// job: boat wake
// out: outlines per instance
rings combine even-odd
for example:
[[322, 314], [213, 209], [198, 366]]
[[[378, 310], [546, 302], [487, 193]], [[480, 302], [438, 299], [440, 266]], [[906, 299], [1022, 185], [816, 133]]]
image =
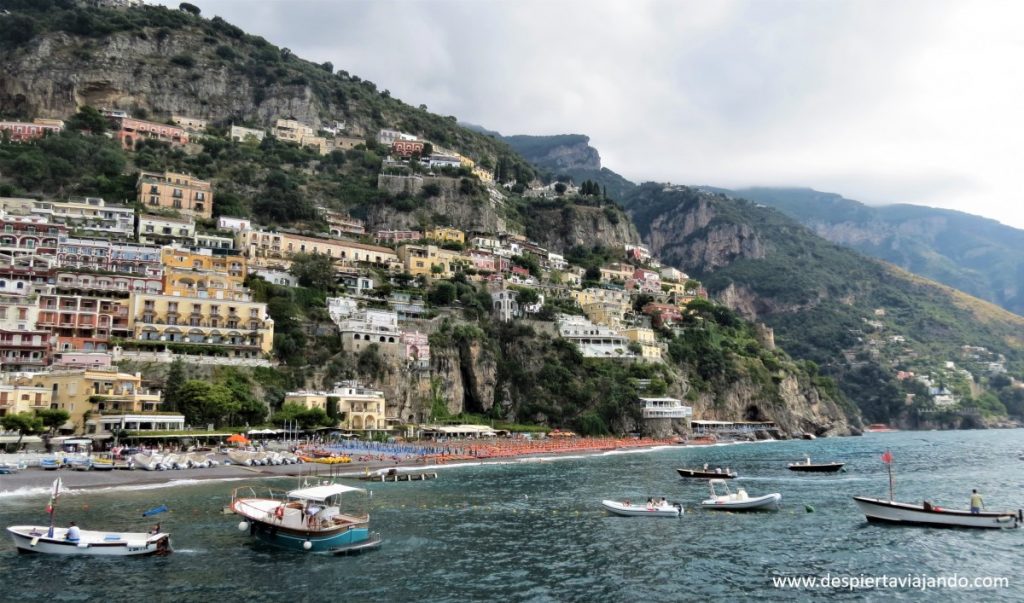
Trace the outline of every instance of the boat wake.
[[50, 486], [42, 487], [32, 487], [27, 486], [9, 490], [4, 490], [0, 491], [0, 498], [32, 497], [42, 495], [46, 495], [50, 494], [52, 488]]

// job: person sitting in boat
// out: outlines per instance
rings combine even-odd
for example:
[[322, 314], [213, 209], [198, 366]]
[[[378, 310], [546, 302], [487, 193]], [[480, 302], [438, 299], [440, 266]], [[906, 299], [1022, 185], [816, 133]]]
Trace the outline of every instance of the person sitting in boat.
[[65, 539], [72, 542], [76, 542], [80, 540], [80, 530], [74, 521], [69, 522], [69, 526], [66, 532]]
[[150, 531], [149, 532], [150, 535], [155, 535], [159, 533], [160, 531], [160, 524], [158, 521], [158, 523], [151, 527]]
[[970, 498], [970, 512], [973, 514], [979, 514], [984, 506], [983, 501], [982, 495], [978, 493], [977, 489], [972, 489], [972, 494]]
[[924, 511], [933, 511], [933, 507], [931, 503], [928, 501], [923, 501], [923, 505], [922, 506]]

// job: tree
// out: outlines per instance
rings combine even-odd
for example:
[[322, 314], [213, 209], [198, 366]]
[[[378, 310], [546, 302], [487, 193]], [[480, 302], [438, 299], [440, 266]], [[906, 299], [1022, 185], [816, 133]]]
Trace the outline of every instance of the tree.
[[179, 410], [181, 395], [181, 390], [186, 380], [184, 361], [177, 357], [170, 365], [167, 376], [164, 383], [162, 409], [169, 412], [176, 412]]
[[94, 134], [101, 134], [105, 132], [108, 126], [106, 118], [96, 109], [87, 105], [79, 109], [77, 113], [69, 119], [66, 125], [66, 129], [71, 130], [88, 131]]
[[9, 414], [0, 418], [0, 423], [6, 431], [17, 431], [19, 435], [18, 441], [14, 444], [14, 450], [20, 449], [24, 436], [28, 434], [39, 433], [43, 431], [43, 420], [29, 412], [21, 412], [23, 413]]
[[188, 3], [184, 2], [179, 4], [179, 9], [182, 11], [187, 12], [195, 16], [199, 16], [201, 13], [201, 9], [195, 5]]
[[35, 411], [36, 416], [42, 421], [43, 426], [47, 428], [49, 433], [52, 434], [69, 420], [71, 414], [66, 411], [61, 409], [40, 409]]
[[332, 63], [328, 61], [329, 62], [325, 62], [320, 65], [321, 69], [322, 69], [328, 73], [333, 73], [334, 71], [334, 67]]
[[427, 301], [433, 305], [438, 306], [450, 306], [457, 298], [457, 289], [455, 285], [447, 281], [442, 281], [435, 284], [427, 294]]
[[200, 425], [209, 423], [220, 424], [231, 414], [238, 411], [240, 405], [234, 400], [231, 390], [223, 385], [210, 383], [202, 380], [193, 379], [186, 382], [181, 389], [180, 410], [189, 424]]
[[326, 412], [320, 408], [314, 408], [308, 409], [298, 404], [292, 403], [288, 403], [283, 405], [281, 409], [274, 414], [272, 422], [276, 424], [295, 421], [304, 429], [311, 429], [320, 426], [329, 426], [337, 423], [329, 418]]
[[517, 293], [517, 301], [520, 307], [539, 303], [540, 297], [538, 293], [535, 289], [526, 287], [519, 287], [514, 289]]
[[333, 262], [330, 257], [322, 254], [307, 254], [302, 253], [292, 256], [292, 265], [289, 272], [299, 280], [299, 285], [327, 292], [335, 291], [336, 285]]
[[567, 190], [567, 185], [561, 182], [557, 182], [554, 188], [555, 192], [559, 195], [563, 195]]

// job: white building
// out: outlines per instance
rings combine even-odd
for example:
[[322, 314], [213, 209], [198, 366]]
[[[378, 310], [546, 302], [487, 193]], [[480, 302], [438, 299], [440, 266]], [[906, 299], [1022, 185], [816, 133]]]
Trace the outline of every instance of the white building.
[[217, 222], [217, 228], [220, 230], [239, 232], [252, 229], [252, 224], [250, 219], [220, 216]]
[[641, 397], [638, 401], [642, 406], [642, 417], [645, 419], [683, 419], [692, 417], [692, 407], [683, 405], [679, 399], [663, 397], [664, 398], [645, 398]]
[[386, 353], [395, 354], [399, 349], [401, 331], [398, 325], [398, 318], [397, 313], [393, 311], [372, 309], [363, 309], [353, 313], [347, 318], [342, 319], [337, 323], [341, 333], [342, 347], [346, 352], [360, 352], [371, 345], [376, 344]]
[[358, 311], [358, 300], [346, 296], [326, 298], [328, 311], [332, 321], [340, 327], [341, 321], [347, 319]]
[[245, 142], [249, 141], [256, 142], [261, 142], [264, 138], [266, 134], [265, 130], [255, 129], [232, 125], [230, 129], [230, 137], [233, 142]]
[[126, 431], [130, 432], [147, 431], [181, 431], [185, 429], [185, 417], [180, 414], [126, 414], [104, 415], [86, 421], [86, 435], [104, 435], [112, 438], [115, 431]]
[[562, 338], [576, 345], [584, 357], [607, 358], [632, 358], [636, 355], [629, 351], [628, 346], [629, 342], [627, 338], [610, 328], [595, 324], [583, 317], [572, 315], [560, 314], [557, 318], [559, 333]]
[[271, 284], [289, 287], [294, 287], [298, 286], [298, 279], [292, 275], [287, 271], [264, 267], [255, 267], [250, 265], [249, 273], [253, 275], [261, 277], [266, 281]]
[[383, 145], [390, 147], [393, 142], [401, 140], [410, 141], [415, 141], [419, 139], [414, 135], [395, 130], [387, 129], [383, 129], [379, 131], [378, 142]]
[[88, 197], [69, 201], [35, 201], [32, 213], [46, 218], [51, 223], [67, 225], [72, 230], [81, 231], [87, 235], [130, 238], [134, 233], [135, 210], [131, 207], [107, 203], [104, 199], [96, 197]]

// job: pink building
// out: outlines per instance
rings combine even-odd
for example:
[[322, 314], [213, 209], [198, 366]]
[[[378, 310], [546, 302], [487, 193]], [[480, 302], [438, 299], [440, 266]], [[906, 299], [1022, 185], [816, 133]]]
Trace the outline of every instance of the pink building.
[[424, 143], [421, 141], [397, 140], [392, 143], [392, 153], [404, 157], [409, 157], [415, 154], [422, 154], [424, 147]]
[[642, 307], [642, 314], [652, 317], [652, 323], [655, 327], [659, 327], [676, 323], [681, 321], [682, 315], [679, 307], [671, 304], [666, 304], [651, 302]]
[[404, 349], [405, 358], [416, 365], [425, 368], [429, 366], [430, 356], [430, 351], [429, 340], [427, 334], [416, 331], [404, 331], [400, 336], [400, 342]]
[[373, 238], [378, 242], [385, 243], [396, 243], [410, 241], [417, 241], [424, 238], [423, 232], [414, 230], [378, 230]]
[[55, 134], [63, 130], [63, 122], [59, 120], [37, 119], [30, 123], [26, 122], [4, 121], [0, 121], [0, 133], [6, 134], [11, 142], [22, 142], [41, 138], [48, 133]]
[[492, 253], [479, 250], [469, 250], [466, 254], [472, 262], [475, 269], [479, 271], [486, 271], [493, 272], [497, 269], [496, 264], [497, 257]]
[[116, 120], [117, 129], [114, 134], [115, 138], [120, 141], [125, 150], [134, 150], [139, 142], [144, 139], [149, 139], [167, 142], [173, 145], [183, 145], [189, 142], [188, 134], [184, 129], [176, 126], [141, 120], [126, 117]]

